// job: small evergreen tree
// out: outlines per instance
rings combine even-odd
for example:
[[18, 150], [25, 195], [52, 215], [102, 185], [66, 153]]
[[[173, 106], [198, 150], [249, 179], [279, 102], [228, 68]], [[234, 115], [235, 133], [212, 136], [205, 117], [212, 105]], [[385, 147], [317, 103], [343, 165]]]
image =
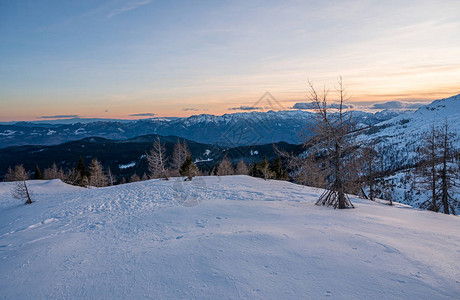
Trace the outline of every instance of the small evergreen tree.
[[90, 174], [87, 169], [84, 162], [82, 157], [81, 156], [77, 164], [76, 171], [78, 176], [77, 181], [76, 183], [81, 186], [85, 186], [88, 184], [89, 180]]
[[266, 180], [272, 178], [272, 172], [270, 170], [270, 165], [266, 157], [265, 156], [263, 160], [260, 164], [260, 169], [262, 173], [263, 178]]
[[39, 180], [43, 179], [44, 178], [42, 173], [38, 165], [36, 165], [34, 173], [34, 179]]
[[249, 172], [250, 176], [255, 177], [262, 177], [263, 175], [261, 171], [261, 169], [258, 163], [256, 162], [254, 162], [251, 167], [250, 171]]
[[212, 175], [217, 176], [218, 174], [219, 164], [216, 163], [210, 173], [210, 175]]
[[192, 180], [192, 179], [196, 174], [198, 170], [196, 164], [195, 164], [190, 156], [187, 156], [185, 160], [180, 167], [179, 172], [181, 176], [186, 176], [186, 179], [184, 180]]
[[286, 180], [288, 179], [288, 175], [286, 171], [287, 170], [284, 170], [282, 163], [281, 158], [278, 156], [273, 162], [270, 167], [270, 171], [272, 172], [274, 178], [280, 180]]

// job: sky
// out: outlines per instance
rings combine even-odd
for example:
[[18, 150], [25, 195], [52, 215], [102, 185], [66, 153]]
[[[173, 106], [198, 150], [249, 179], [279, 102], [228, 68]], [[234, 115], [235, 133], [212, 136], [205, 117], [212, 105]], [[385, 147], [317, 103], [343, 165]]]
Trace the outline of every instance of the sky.
[[307, 79], [321, 89], [325, 86], [334, 91], [337, 77], [341, 75], [351, 97], [349, 102], [357, 107], [378, 108], [412, 108], [423, 103], [460, 93], [460, 1], [439, 0], [435, 1], [257, 1], [166, 1], [158, 0], [64, 1], [19, 1], [0, 0], [0, 121], [49, 119], [55, 117], [139, 118], [157, 116], [185, 116], [202, 113], [222, 114], [255, 109], [264, 110], [272, 107], [259, 101], [268, 91], [276, 101], [276, 109], [290, 109], [297, 103], [307, 102]]

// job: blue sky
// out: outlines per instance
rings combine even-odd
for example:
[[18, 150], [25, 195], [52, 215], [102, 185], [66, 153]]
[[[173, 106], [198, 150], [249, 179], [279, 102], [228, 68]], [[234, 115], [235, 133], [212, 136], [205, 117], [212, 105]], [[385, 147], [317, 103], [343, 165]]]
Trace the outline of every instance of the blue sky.
[[252, 106], [267, 90], [287, 109], [297, 102], [305, 102], [307, 77], [319, 85], [333, 86], [337, 76], [341, 75], [354, 97], [350, 100], [362, 105], [382, 101], [426, 101], [460, 93], [460, 35], [460, 1], [151, 1], [145, 0], [119, 1], [0, 1], [0, 121], [33, 119], [48, 115], [75, 115], [87, 117], [106, 117], [127, 118], [134, 114], [155, 114], [159, 116], [183, 116], [203, 112], [219, 114], [229, 112], [229, 108]]

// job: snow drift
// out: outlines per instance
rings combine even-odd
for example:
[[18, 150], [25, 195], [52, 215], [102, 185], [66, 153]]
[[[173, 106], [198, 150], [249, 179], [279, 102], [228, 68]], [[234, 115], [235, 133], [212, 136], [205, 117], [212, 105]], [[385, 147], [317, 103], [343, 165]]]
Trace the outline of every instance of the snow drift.
[[322, 191], [281, 181], [270, 181], [244, 176], [199, 177], [188, 183], [175, 178], [169, 181], [153, 180], [104, 188], [85, 189], [66, 185], [58, 180], [29, 182], [35, 203], [27, 206], [10, 196], [11, 183], [0, 183], [0, 289], [2, 297], [16, 299], [64, 298], [131, 299], [147, 298], [162, 299], [224, 299], [247, 298], [272, 299], [315, 299], [326, 297], [341, 299], [442, 299], [457, 298], [460, 293], [460, 218], [415, 209], [402, 205], [391, 206], [352, 198], [357, 209], [339, 210], [315, 206], [314, 202]]

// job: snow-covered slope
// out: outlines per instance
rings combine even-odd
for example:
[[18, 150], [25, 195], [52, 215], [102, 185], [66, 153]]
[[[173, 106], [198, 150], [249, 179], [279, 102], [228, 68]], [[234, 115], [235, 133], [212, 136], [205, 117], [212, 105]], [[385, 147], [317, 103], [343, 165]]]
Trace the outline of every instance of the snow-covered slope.
[[9, 195], [10, 183], [0, 183], [0, 297], [11, 299], [75, 298], [96, 299], [249, 299], [318, 299], [329, 296], [340, 299], [455, 299], [460, 293], [460, 218], [413, 209], [402, 205], [392, 207], [382, 204], [355, 199], [356, 209], [340, 211], [313, 205], [320, 191], [286, 182], [270, 181], [243, 176], [199, 177], [188, 183], [175, 178], [169, 181], [153, 180], [97, 189], [86, 189], [68, 186], [59, 181], [29, 181], [36, 203], [24, 205]]
[[[387, 166], [389, 167], [409, 165], [415, 162], [417, 154], [416, 151], [423, 141], [425, 133], [429, 131], [431, 125], [439, 126], [443, 125], [446, 119], [451, 130], [460, 133], [460, 94], [452, 97], [435, 101], [430, 104], [420, 108], [412, 113], [402, 114], [391, 119], [377, 124], [366, 130], [359, 135], [359, 140], [367, 142], [375, 142], [380, 151], [384, 155]], [[460, 146], [458, 139], [455, 145]]]

